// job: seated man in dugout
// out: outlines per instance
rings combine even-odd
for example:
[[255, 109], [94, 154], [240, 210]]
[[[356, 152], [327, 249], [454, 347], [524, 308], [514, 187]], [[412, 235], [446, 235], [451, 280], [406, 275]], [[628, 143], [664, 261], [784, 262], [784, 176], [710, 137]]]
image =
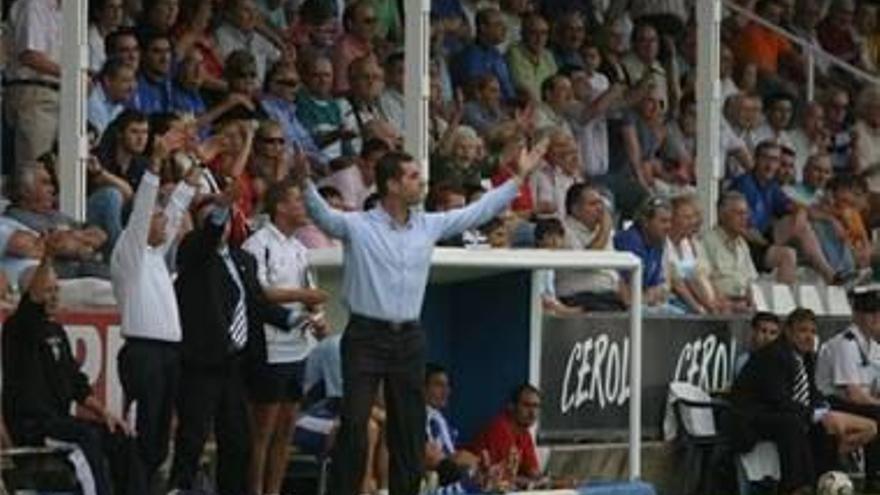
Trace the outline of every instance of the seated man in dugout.
[[[15, 444], [35, 446], [49, 444], [53, 441], [73, 444], [81, 450], [91, 471], [93, 487], [81, 486], [84, 493], [111, 494], [146, 495], [148, 491], [143, 467], [128, 425], [105, 408], [93, 393], [86, 375], [79, 369], [64, 329], [55, 319], [58, 308], [58, 283], [52, 264], [57, 245], [54, 241], [47, 245], [45, 254], [15, 312], [6, 320], [2, 337], [3, 416]], [[81, 419], [70, 414], [73, 403], [81, 407], [90, 419]], [[80, 479], [81, 484], [88, 482], [86, 477]]]

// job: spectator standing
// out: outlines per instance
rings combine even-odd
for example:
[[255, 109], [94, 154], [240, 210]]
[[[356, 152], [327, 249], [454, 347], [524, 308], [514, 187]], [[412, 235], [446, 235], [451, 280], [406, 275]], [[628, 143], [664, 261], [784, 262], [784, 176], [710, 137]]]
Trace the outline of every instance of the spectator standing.
[[121, 330], [125, 343], [118, 357], [120, 380], [123, 387], [126, 411], [136, 418], [137, 439], [148, 482], [155, 482], [154, 475], [167, 456], [174, 401], [177, 397], [180, 368], [180, 353], [181, 332], [177, 300], [165, 256], [175, 240], [195, 190], [191, 185], [183, 182], [177, 186], [163, 209], [157, 206], [162, 160], [169, 149], [164, 140], [182, 139], [180, 135], [170, 133], [159, 137], [153, 148], [154, 154], [138, 188], [129, 220], [118, 241], [111, 258], [111, 275], [115, 296], [120, 306]]
[[214, 431], [218, 447], [217, 490], [220, 495], [239, 495], [248, 492], [246, 476], [251, 438], [247, 408], [243, 365], [248, 354], [262, 351], [265, 344], [264, 323], [270, 323], [279, 328], [294, 328], [299, 324], [298, 315], [267, 300], [257, 278], [256, 260], [248, 252], [228, 245], [231, 197], [227, 190], [221, 197], [219, 205], [210, 203], [199, 211], [199, 227], [185, 236], [177, 251], [178, 273], [175, 286], [179, 303], [182, 332], [180, 390], [177, 403], [178, 424], [170, 480], [170, 487], [185, 490], [192, 489], [204, 444], [210, 430]]
[[315, 287], [306, 258], [307, 249], [294, 236], [295, 226], [294, 221], [304, 209], [301, 192], [289, 182], [281, 182], [270, 187], [266, 194], [265, 207], [271, 221], [251, 236], [243, 245], [243, 249], [252, 255], [256, 262], [256, 275], [268, 301], [283, 305], [297, 316], [298, 324], [292, 331], [278, 328], [268, 324], [264, 325], [265, 347], [255, 350], [248, 366], [248, 387], [251, 404], [251, 417], [254, 428], [252, 435], [249, 477], [250, 494], [280, 493], [287, 465], [290, 441], [299, 408], [303, 398], [303, 382], [306, 359], [325, 329], [325, 325], [315, 323], [320, 306], [328, 297], [327, 293]]
[[57, 136], [58, 128], [60, 91], [59, 80], [61, 76], [60, 57], [62, 38], [61, 4], [52, 0], [23, 0], [13, 3], [9, 15], [12, 34], [9, 65], [6, 69], [6, 90], [4, 97], [6, 123], [14, 134], [15, 167], [29, 166], [41, 155], [51, 150]]
[[601, 54], [597, 46], [585, 43], [581, 50], [584, 67], [583, 77], [570, 74], [574, 96], [584, 107], [584, 112], [570, 119], [578, 141], [585, 176], [598, 179], [609, 172], [609, 130], [608, 123], [609, 115], [614, 106], [621, 102], [625, 86], [621, 84], [611, 84], [607, 76], [599, 71], [602, 61]]
[[[376, 170], [379, 205], [367, 212], [341, 213], [329, 208], [310, 181], [306, 186], [306, 206], [318, 225], [344, 242], [343, 297], [352, 314], [342, 342], [343, 383], [342, 429], [337, 440], [333, 469], [334, 494], [356, 495], [363, 472], [363, 462], [366, 456], [367, 422], [379, 382], [383, 380], [388, 400], [390, 416], [396, 419], [388, 423], [388, 446], [391, 453], [390, 484], [392, 493], [413, 495], [418, 492], [423, 465], [425, 412], [423, 400], [424, 337], [417, 321], [420, 311], [434, 243], [485, 222], [515, 198], [521, 180], [533, 170], [546, 148], [546, 143], [539, 143], [530, 153], [522, 152], [519, 163], [519, 179], [513, 179], [466, 208], [443, 213], [424, 214], [409, 209], [421, 202], [422, 179], [417, 165], [409, 155], [391, 152], [381, 159]], [[390, 349], [391, 353], [375, 354], [379, 348]]]

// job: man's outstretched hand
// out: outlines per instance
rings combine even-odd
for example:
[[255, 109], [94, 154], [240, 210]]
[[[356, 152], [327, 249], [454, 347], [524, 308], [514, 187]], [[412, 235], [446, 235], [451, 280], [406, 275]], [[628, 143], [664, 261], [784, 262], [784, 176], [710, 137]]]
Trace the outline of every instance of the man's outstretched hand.
[[530, 150], [523, 148], [520, 152], [518, 163], [517, 175], [522, 180], [526, 179], [539, 165], [547, 151], [549, 140], [545, 138], [536, 143]]

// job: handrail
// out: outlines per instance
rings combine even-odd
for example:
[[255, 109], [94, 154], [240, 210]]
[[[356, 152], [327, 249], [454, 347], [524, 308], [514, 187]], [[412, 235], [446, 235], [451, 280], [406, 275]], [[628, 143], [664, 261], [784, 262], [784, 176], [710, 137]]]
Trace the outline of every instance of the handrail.
[[880, 85], [880, 77], [871, 74], [829, 53], [815, 43], [807, 41], [783, 28], [774, 24], [748, 9], [737, 4], [732, 0], [723, 0], [724, 6], [756, 23], [781, 35], [799, 46], [806, 52], [808, 57], [806, 70], [807, 74], [807, 101], [812, 101], [815, 94], [815, 83], [814, 79], [815, 69], [815, 56], [820, 55], [836, 66], [868, 82]]

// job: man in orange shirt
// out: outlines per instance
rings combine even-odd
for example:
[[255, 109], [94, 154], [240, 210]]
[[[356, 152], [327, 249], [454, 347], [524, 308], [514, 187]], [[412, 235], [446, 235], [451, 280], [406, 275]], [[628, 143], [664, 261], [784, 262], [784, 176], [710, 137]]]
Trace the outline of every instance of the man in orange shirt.
[[[803, 65], [802, 59], [785, 37], [766, 27], [756, 22], [752, 22], [742, 29], [734, 45], [739, 64], [753, 64], [757, 67], [760, 80], [778, 81], [779, 75], [780, 63], [793, 69], [793, 73], [803, 73], [795, 71]], [[756, 6], [755, 12], [769, 22], [775, 25], [779, 25], [783, 12], [783, 7], [778, 0], [760, 0]]]

